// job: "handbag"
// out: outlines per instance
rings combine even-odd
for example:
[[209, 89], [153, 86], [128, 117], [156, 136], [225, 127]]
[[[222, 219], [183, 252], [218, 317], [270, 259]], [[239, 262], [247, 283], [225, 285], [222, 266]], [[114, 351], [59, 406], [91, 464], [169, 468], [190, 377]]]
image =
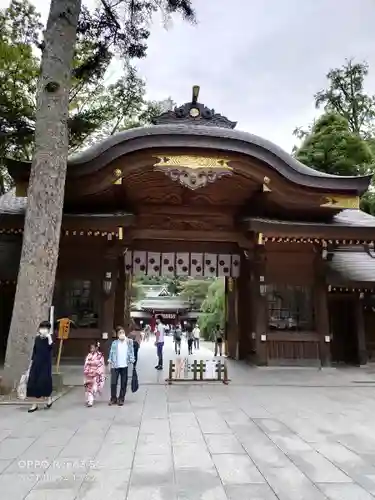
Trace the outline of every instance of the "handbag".
[[24, 374], [22, 375], [19, 383], [17, 389], [17, 395], [18, 399], [23, 400], [25, 400], [27, 396], [27, 388], [29, 377], [30, 372], [32, 364], [32, 359], [29, 364], [28, 368]]
[[137, 392], [139, 388], [139, 384], [137, 372], [135, 366], [133, 369], [132, 375], [131, 386], [131, 390], [133, 393]]
[[19, 384], [17, 388], [17, 395], [18, 399], [23, 400], [25, 400], [27, 396], [27, 387], [29, 375], [29, 369], [28, 371], [24, 373], [21, 377]]

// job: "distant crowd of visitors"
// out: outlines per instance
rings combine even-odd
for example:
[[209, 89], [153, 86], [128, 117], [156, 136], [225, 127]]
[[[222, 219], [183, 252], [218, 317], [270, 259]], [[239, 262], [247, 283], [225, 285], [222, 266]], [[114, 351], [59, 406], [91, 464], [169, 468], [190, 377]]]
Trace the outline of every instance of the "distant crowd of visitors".
[[[110, 398], [109, 405], [116, 405], [123, 406], [127, 389], [129, 376], [129, 366], [133, 366], [131, 377], [131, 388], [133, 393], [138, 390], [138, 377], [136, 369], [139, 351], [142, 341], [149, 341], [152, 331], [148, 324], [143, 331], [134, 323], [127, 334], [124, 327], [118, 326], [115, 331], [116, 339], [112, 341], [108, 358], [108, 367], [110, 375]], [[35, 401], [29, 409], [29, 413], [35, 412], [39, 407], [40, 402], [44, 400], [44, 409], [50, 409], [53, 403], [52, 398], [53, 383], [52, 378], [52, 331], [50, 322], [46, 321], [39, 324], [38, 332], [35, 338], [29, 370], [22, 377], [18, 389], [18, 394], [21, 399], [30, 398]], [[83, 370], [86, 406], [92, 407], [97, 396], [103, 392], [106, 379], [106, 367], [104, 355], [101, 350], [99, 341], [90, 345], [89, 352], [85, 359]], [[189, 355], [193, 353], [193, 348], [199, 350], [201, 332], [198, 325], [187, 324], [184, 331], [179, 323], [173, 330], [173, 337], [176, 355], [181, 355], [181, 341], [185, 332]], [[163, 356], [166, 328], [162, 316], [157, 316], [156, 320], [155, 337], [155, 342], [157, 357], [156, 370], [163, 370]], [[223, 334], [222, 330], [218, 324], [213, 332], [215, 343], [215, 356], [222, 356]]]

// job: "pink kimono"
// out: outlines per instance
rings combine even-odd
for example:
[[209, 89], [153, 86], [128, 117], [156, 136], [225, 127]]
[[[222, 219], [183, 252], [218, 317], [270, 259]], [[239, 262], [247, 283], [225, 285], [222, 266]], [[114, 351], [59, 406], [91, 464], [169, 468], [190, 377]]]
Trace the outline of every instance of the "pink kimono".
[[101, 392], [104, 386], [105, 378], [105, 362], [104, 357], [102, 353], [98, 351], [88, 354], [85, 361], [84, 370], [84, 384], [85, 390], [86, 402], [88, 406], [92, 406], [96, 394]]

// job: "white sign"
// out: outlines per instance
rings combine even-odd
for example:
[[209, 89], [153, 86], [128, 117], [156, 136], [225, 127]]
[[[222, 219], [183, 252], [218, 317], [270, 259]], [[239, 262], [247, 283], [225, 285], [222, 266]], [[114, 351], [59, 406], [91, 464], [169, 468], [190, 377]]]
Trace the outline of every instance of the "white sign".
[[102, 338], [103, 340], [107, 340], [108, 338], [108, 333], [107, 332], [103, 332], [102, 334]]
[[326, 343], [330, 343], [331, 339], [330, 340], [330, 336], [325, 336], [325, 341]]
[[213, 379], [217, 378], [216, 369], [216, 361], [214, 360], [209, 360], [205, 362], [206, 366], [205, 375], [204, 373], [204, 378], [209, 379]]

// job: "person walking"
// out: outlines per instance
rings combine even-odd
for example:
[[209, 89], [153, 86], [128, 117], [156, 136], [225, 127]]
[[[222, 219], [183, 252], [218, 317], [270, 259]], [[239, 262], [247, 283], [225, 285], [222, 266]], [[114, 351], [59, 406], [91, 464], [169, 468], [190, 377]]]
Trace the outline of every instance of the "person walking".
[[144, 339], [145, 341], [149, 341], [150, 339], [151, 332], [151, 328], [149, 324], [147, 324], [144, 329]]
[[186, 336], [188, 347], [188, 355], [193, 354], [193, 346], [194, 340], [193, 329], [191, 325], [189, 323], [186, 327]]
[[196, 324], [193, 330], [194, 343], [194, 347], [195, 349], [199, 349], [200, 343], [200, 336], [201, 332], [199, 327], [198, 324]]
[[90, 351], [86, 357], [84, 367], [84, 381], [86, 405], [92, 408], [96, 395], [101, 393], [103, 389], [105, 381], [105, 363], [104, 356], [100, 350], [100, 343], [97, 342], [90, 345]]
[[138, 359], [138, 354], [142, 341], [142, 335], [141, 330], [135, 322], [133, 322], [131, 326], [131, 330], [128, 336], [128, 338], [133, 340], [134, 359], [135, 359], [134, 363], [134, 367], [136, 367]]
[[175, 326], [174, 335], [175, 351], [176, 355], [180, 355], [181, 351], [181, 343], [182, 331], [180, 325]]
[[219, 356], [222, 356], [223, 335], [222, 328], [221, 330], [220, 325], [216, 325], [216, 327], [214, 331], [215, 351], [215, 354], [214, 354], [216, 357], [219, 351]]
[[[127, 338], [123, 327], [117, 327], [117, 339], [112, 342], [109, 355], [108, 364], [111, 370], [111, 396], [109, 406], [117, 403], [120, 407], [124, 405], [128, 379], [128, 366], [135, 361], [134, 356], [133, 341]], [[119, 396], [117, 396], [118, 379], [120, 378], [120, 389]]]
[[28, 378], [26, 396], [29, 398], [36, 398], [37, 402], [32, 405], [27, 412], [31, 413], [38, 410], [38, 402], [42, 399], [46, 400], [45, 409], [50, 409], [52, 406], [52, 392], [53, 388], [52, 379], [52, 346], [51, 323], [47, 320], [40, 323], [37, 336], [35, 337]]
[[158, 370], [162, 370], [163, 368], [163, 353], [164, 343], [165, 331], [165, 327], [162, 316], [158, 315], [156, 319], [156, 340], [155, 345], [157, 349], [158, 364], [154, 367]]

